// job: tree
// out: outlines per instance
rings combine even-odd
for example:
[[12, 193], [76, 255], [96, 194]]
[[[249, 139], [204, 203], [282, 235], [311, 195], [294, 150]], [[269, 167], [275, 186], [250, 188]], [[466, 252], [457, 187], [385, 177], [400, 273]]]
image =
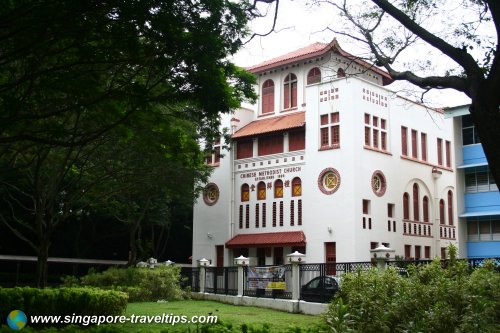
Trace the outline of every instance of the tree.
[[476, 127], [491, 170], [500, 189], [500, 155], [497, 150], [500, 140], [500, 61], [499, 57], [500, 19], [500, 2], [493, 0], [398, 0], [392, 1], [384, 0], [358, 1], [336, 0], [315, 0], [315, 4], [331, 9], [338, 14], [327, 29], [339, 35], [346, 36], [368, 51], [367, 59], [377, 65], [385, 68], [395, 81], [406, 81], [422, 89], [424, 95], [428, 90], [449, 88], [463, 93], [471, 99], [470, 113]]
[[98, 1], [14, 1], [6, 2], [0, 10], [1, 39], [0, 62], [0, 144], [23, 141], [63, 146], [85, 144], [123, 121], [140, 107], [153, 103], [188, 103], [196, 108], [198, 113], [210, 123], [217, 123], [220, 112], [228, 112], [239, 105], [241, 99], [252, 96], [252, 77], [228, 61], [227, 56], [235, 53], [246, 33], [245, 25], [250, 16], [245, 4], [237, 4], [224, 0], [206, 0], [193, 3], [178, 1], [126, 1], [120, 0]]
[[[52, 236], [55, 229], [96, 202], [104, 202], [119, 190], [127, 193], [124, 185], [132, 186], [142, 179], [132, 179], [132, 174], [144, 176], [146, 167], [136, 155], [134, 160], [103, 158], [113, 156], [112, 152], [127, 153], [123, 145], [132, 142], [137, 146], [155, 149], [155, 155], [164, 154], [163, 162], [191, 172], [191, 192], [204, 171], [192, 147], [179, 146], [174, 154], [164, 139], [143, 134], [148, 132], [176, 135], [170, 142], [178, 144], [181, 138], [192, 145], [197, 134], [213, 137], [217, 131], [221, 114], [237, 107], [244, 98], [254, 99], [253, 77], [227, 60], [241, 45], [251, 13], [247, 3], [235, 3], [224, 0], [204, 0], [195, 2], [146, 0], [72, 1], [24, 1], [12, 0], [0, 8], [1, 41], [0, 60], [0, 199], [5, 208], [0, 211], [0, 221], [38, 254], [37, 283], [44, 287], [47, 277], [47, 260]], [[141, 211], [148, 211], [149, 201], [137, 192], [132, 193]], [[161, 190], [166, 197], [178, 184], [171, 182]], [[157, 111], [170, 106], [168, 116]], [[196, 126], [179, 126], [182, 121]]]

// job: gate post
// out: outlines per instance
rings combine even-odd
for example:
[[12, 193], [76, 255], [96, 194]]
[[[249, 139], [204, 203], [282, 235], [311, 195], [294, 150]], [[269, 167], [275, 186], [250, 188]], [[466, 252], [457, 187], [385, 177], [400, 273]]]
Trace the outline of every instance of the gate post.
[[206, 267], [209, 266], [210, 261], [205, 258], [201, 258], [203, 259], [198, 260], [198, 264], [200, 268], [200, 273], [199, 271], [200, 277], [199, 275], [200, 287], [200, 293], [204, 293], [205, 292], [206, 278]]
[[286, 256], [289, 258], [289, 261], [292, 265], [292, 300], [297, 300], [297, 302], [300, 298], [300, 265], [304, 260], [305, 255], [297, 251], [293, 253]]
[[245, 257], [241, 255], [237, 258], [235, 258], [235, 264], [236, 264], [238, 268], [237, 275], [237, 296], [243, 296], [244, 276], [243, 272], [244, 268], [248, 265], [248, 258]]
[[389, 260], [394, 252], [396, 251], [394, 249], [388, 248], [381, 243], [380, 242], [377, 248], [370, 250], [371, 254], [372, 254], [372, 258], [376, 259], [377, 263], [377, 268], [382, 270], [386, 268], [387, 264], [387, 260]]

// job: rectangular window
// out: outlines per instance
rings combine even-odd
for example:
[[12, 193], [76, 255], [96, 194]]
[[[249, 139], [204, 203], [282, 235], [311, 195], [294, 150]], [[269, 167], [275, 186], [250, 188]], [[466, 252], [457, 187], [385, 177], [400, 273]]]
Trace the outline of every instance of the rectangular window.
[[416, 244], [415, 249], [415, 260], [420, 260], [421, 256], [421, 246], [417, 246]]
[[426, 133], [421, 133], [421, 158], [423, 161], [427, 161], [427, 140]]
[[445, 145], [446, 159], [446, 166], [450, 168], [451, 166], [451, 142], [449, 141], [445, 141]]
[[243, 205], [240, 205], [239, 208], [239, 228], [242, 229], [243, 229]]
[[431, 250], [430, 246], [425, 246], [424, 249], [424, 258], [426, 259], [430, 259], [430, 248]]
[[273, 217], [272, 222], [272, 226], [275, 227], [276, 227], [277, 215], [277, 209], [276, 202], [273, 202], [273, 208], [272, 215]]
[[394, 204], [389, 203], [387, 206], [388, 217], [392, 218], [394, 215]]
[[407, 128], [402, 126], [401, 129], [401, 141], [402, 155], [404, 156], [408, 156], [407, 141]]
[[387, 228], [390, 233], [391, 230], [391, 222], [389, 219], [387, 222]]
[[214, 149], [214, 164], [218, 164], [220, 163], [221, 153], [221, 148], [220, 146], [216, 146]]
[[404, 246], [405, 250], [405, 259], [407, 260], [411, 258], [411, 245], [406, 245]]
[[365, 126], [365, 138], [364, 143], [366, 146], [370, 146], [371, 144], [371, 137], [370, 132], [371, 134], [371, 128], [367, 126]]
[[289, 151], [293, 151], [304, 150], [305, 148], [305, 132], [306, 131], [303, 130], [299, 131], [293, 131], [289, 132], [288, 139], [289, 137]]
[[332, 145], [339, 145], [340, 141], [340, 130], [339, 125], [334, 125], [336, 126], [332, 126], [331, 128], [332, 134], [331, 132], [332, 140]]
[[245, 228], [247, 228], [248, 230], [250, 222], [250, 218], [249, 205], [247, 204], [245, 208]]
[[378, 148], [379, 145], [378, 138], [379, 131], [377, 129], [373, 129], [373, 146], [374, 148]]
[[338, 124], [340, 120], [339, 112], [334, 112], [334, 113], [322, 115], [320, 117], [320, 148], [338, 148], [340, 141], [340, 127]]
[[412, 149], [412, 157], [416, 159], [418, 158], [418, 151], [417, 146], [418, 148], [417, 135], [417, 131], [415, 130], [411, 130]]
[[259, 211], [259, 204], [256, 204], [255, 209], [255, 228], [259, 228], [259, 218], [260, 220]]
[[284, 211], [283, 202], [282, 200], [279, 204], [279, 225], [282, 226], [284, 225]]
[[253, 140], [249, 139], [250, 140], [241, 140], [237, 141], [236, 146], [237, 146], [236, 151], [237, 151], [236, 156], [237, 159], [249, 158], [253, 156]]
[[393, 221], [393, 232], [396, 232], [396, 221]]
[[290, 226], [294, 226], [295, 212], [294, 206], [294, 202], [295, 201], [291, 200], [290, 205]]
[[364, 199], [363, 198], [362, 203], [363, 214], [369, 214], [370, 206], [370, 200], [366, 200]]
[[266, 203], [263, 203], [262, 206], [262, 227], [265, 228], [266, 226]]
[[365, 124], [370, 125], [370, 114], [365, 113], [364, 116], [364, 118]]
[[260, 137], [258, 139], [258, 155], [261, 156], [272, 154], [282, 153], [283, 151], [283, 134], [280, 133], [280, 134], [268, 136]]
[[438, 165], [442, 166], [443, 164], [442, 144], [442, 140], [441, 138], [437, 138], [437, 149]]
[[385, 151], [387, 151], [387, 133], [383, 131], [381, 133], [381, 149]]
[[297, 223], [299, 226], [302, 225], [302, 201], [300, 198], [298, 201], [298, 219]]
[[477, 130], [475, 130], [475, 126], [472, 120], [472, 119], [471, 115], [465, 115], [463, 116], [462, 117], [462, 134], [463, 146], [468, 145], [480, 143], [480, 141]]

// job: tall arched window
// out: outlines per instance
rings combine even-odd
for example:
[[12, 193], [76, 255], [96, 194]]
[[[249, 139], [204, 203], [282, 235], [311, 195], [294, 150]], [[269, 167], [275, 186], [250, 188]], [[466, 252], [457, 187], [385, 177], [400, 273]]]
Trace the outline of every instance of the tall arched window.
[[260, 200], [265, 200], [266, 198], [266, 184], [263, 182], [259, 182], [257, 186], [257, 199]]
[[297, 79], [295, 74], [291, 73], [286, 76], [286, 77], [284, 81], [284, 109], [292, 108], [297, 106]]
[[409, 194], [405, 192], [403, 196], [403, 219], [408, 220], [409, 220]]
[[249, 201], [249, 185], [245, 183], [241, 187], [241, 200], [242, 202]]
[[449, 225], [453, 225], [453, 195], [451, 190], [449, 190], [448, 193], [447, 197], [448, 201], [448, 223]]
[[429, 222], [429, 200], [427, 196], [424, 196], [423, 199], [423, 218], [424, 222]]
[[345, 73], [344, 69], [340, 68], [338, 68], [337, 73], [337, 77], [339, 78], [347, 76], [345, 74]]
[[283, 198], [283, 181], [279, 179], [275, 181], [274, 186], [274, 197], [277, 198]]
[[308, 85], [321, 82], [321, 72], [319, 68], [318, 67], [314, 67], [308, 72], [307, 79], [307, 83]]
[[265, 81], [262, 87], [262, 112], [263, 114], [270, 113], [274, 112], [274, 82], [270, 79]]
[[419, 221], [419, 189], [418, 184], [415, 183], [413, 186], [413, 211], [414, 221]]
[[299, 177], [295, 177], [292, 181], [292, 196], [301, 196], [301, 191], [302, 189], [301, 184], [301, 180]]
[[439, 208], [440, 220], [440, 224], [445, 224], [445, 203], [443, 199], [441, 199], [439, 203]]

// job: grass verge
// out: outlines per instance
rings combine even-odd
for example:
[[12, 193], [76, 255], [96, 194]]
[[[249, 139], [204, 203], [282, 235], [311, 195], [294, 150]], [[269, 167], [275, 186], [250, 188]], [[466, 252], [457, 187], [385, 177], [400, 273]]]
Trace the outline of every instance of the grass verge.
[[[255, 327], [261, 327], [265, 324], [270, 325], [270, 332], [281, 332], [289, 329], [291, 326], [299, 328], [298, 332], [309, 329], [314, 326], [320, 325], [323, 321], [320, 316], [314, 316], [299, 314], [295, 314], [262, 308], [230, 305], [211, 301], [185, 300], [183, 301], [174, 301], [162, 303], [151, 302], [133, 303], [129, 304], [126, 311], [126, 316], [151, 316], [167, 314], [170, 315], [186, 316], [190, 319], [193, 316], [199, 316], [212, 315], [218, 317], [218, 321], [227, 324], [231, 324], [236, 327], [244, 324]], [[171, 332], [197, 332], [198, 325], [194, 324], [177, 324], [174, 326], [168, 324], [142, 323], [127, 323], [114, 325], [118, 326], [125, 332]]]

